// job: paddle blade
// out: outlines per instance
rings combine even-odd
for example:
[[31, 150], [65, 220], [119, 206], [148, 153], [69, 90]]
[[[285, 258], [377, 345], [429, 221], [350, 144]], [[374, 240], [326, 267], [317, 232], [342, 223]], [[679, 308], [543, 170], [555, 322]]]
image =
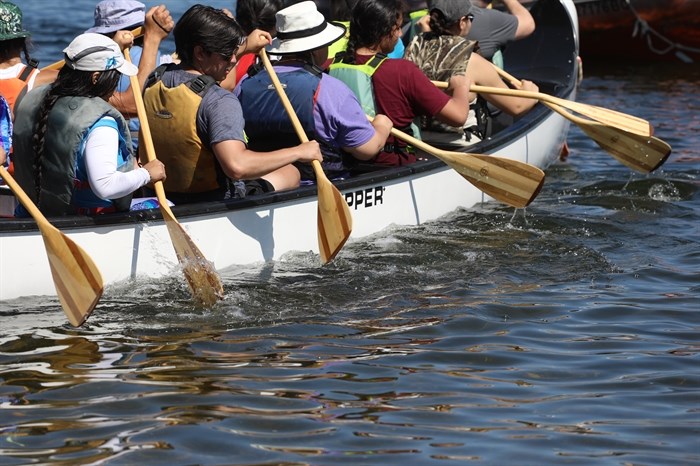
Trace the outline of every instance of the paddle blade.
[[434, 154], [442, 159], [446, 164], [458, 172], [468, 181], [488, 195], [502, 202], [517, 208], [525, 207], [531, 203], [539, 193], [543, 186], [545, 175], [542, 170], [532, 165], [503, 157], [447, 151], [442, 150]]
[[61, 305], [70, 323], [77, 327], [83, 324], [90, 315], [101, 297], [104, 289], [102, 277], [98, 269], [89, 255], [68, 237], [50, 225], [45, 225], [41, 227], [51, 272]]
[[346, 242], [350, 235], [352, 230], [352, 217], [345, 199], [335, 186], [325, 177], [321, 178], [317, 178], [318, 194], [317, 225], [319, 250], [322, 262], [327, 263], [334, 258]]
[[195, 302], [199, 307], [210, 307], [224, 297], [223, 286], [220, 277], [214, 268], [212, 263], [208, 261], [183, 228], [176, 220], [165, 215], [166, 224], [179, 262], [182, 268]]
[[671, 146], [659, 138], [653, 137], [641, 136], [612, 128], [596, 122], [583, 122], [577, 121], [578, 126], [601, 147], [623, 164], [632, 169], [642, 173], [648, 173], [654, 171], [666, 161], [672, 150]]

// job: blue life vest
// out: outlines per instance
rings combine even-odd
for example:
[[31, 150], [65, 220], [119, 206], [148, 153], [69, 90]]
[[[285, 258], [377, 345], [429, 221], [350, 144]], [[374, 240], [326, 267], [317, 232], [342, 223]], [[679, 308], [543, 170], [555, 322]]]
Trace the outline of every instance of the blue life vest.
[[[298, 145], [300, 141], [289, 116], [272, 84], [269, 74], [257, 64], [249, 70], [249, 77], [241, 82], [239, 98], [245, 120], [245, 132], [248, 139], [248, 146], [251, 150], [265, 152]], [[319, 68], [307, 65], [294, 71], [281, 73], [278, 76], [308, 138], [318, 141], [323, 157], [322, 167], [330, 180], [348, 177], [348, 165], [352, 163], [352, 157], [340, 148], [318, 138], [316, 132], [314, 120], [314, 109], [322, 72]], [[314, 180], [313, 169], [309, 163], [296, 163], [303, 181]]]

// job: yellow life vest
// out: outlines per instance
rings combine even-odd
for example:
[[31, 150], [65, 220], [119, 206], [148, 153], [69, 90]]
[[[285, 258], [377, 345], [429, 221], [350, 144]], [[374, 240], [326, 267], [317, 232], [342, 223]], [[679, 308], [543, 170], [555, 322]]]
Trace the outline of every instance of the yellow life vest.
[[[167, 175], [164, 185], [166, 192], [183, 193], [200, 193], [223, 188], [222, 172], [218, 162], [212, 151], [204, 145], [197, 133], [196, 122], [197, 112], [204, 94], [208, 88], [201, 76], [188, 83], [183, 83], [170, 89], [159, 80], [144, 91], [144, 102], [156, 154], [166, 167]], [[145, 153], [143, 138], [139, 138], [139, 152], [142, 158]]]

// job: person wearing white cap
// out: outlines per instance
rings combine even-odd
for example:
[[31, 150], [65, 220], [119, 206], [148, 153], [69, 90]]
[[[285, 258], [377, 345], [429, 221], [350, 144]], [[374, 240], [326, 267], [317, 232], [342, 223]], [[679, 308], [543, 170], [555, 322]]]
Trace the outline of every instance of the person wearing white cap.
[[[107, 102], [116, 89], [120, 75], [135, 76], [138, 71], [136, 66], [126, 61], [117, 43], [101, 34], [87, 33], [75, 38], [64, 51], [65, 64], [54, 83], [29, 93], [19, 102], [16, 110], [14, 148], [15, 175], [18, 182], [45, 215], [54, 216], [73, 214], [95, 214], [129, 210], [132, 193], [149, 182], [166, 179], [163, 163], [155, 160], [137, 169], [129, 140], [129, 131], [123, 116]], [[17, 215], [26, 217], [26, 212], [18, 207]]]
[[[344, 35], [344, 28], [327, 22], [313, 1], [307, 0], [277, 11], [276, 18], [277, 35], [268, 53], [282, 57], [273, 64], [308, 138], [319, 141], [323, 155], [322, 167], [331, 180], [346, 178], [358, 163], [372, 160], [383, 147], [392, 127], [390, 119], [383, 115], [377, 115], [373, 123], [369, 122], [354, 93], [342, 82], [322, 72], [328, 57], [328, 45]], [[298, 144], [298, 137], [266, 70], [257, 65], [255, 73], [241, 81], [235, 91], [241, 102], [246, 123], [245, 130], [249, 140], [249, 147], [258, 150], [273, 150]], [[311, 182], [315, 179], [309, 165], [297, 164], [303, 182]]]
[[[231, 72], [239, 57], [246, 53], [256, 53], [271, 41], [270, 33], [257, 29], [246, 37], [240, 25], [225, 11], [202, 5], [193, 5], [178, 21], [174, 30], [176, 50], [181, 63], [158, 68], [144, 93], [144, 103], [156, 152], [168, 167], [169, 175], [164, 185], [168, 198], [177, 204], [245, 196], [253, 193], [294, 188], [300, 183], [298, 173], [292, 162], [322, 161], [318, 144], [314, 141], [270, 152], [255, 152], [246, 146], [244, 131], [245, 124], [238, 99], [229, 91], [217, 85]], [[296, 180], [290, 180], [289, 173], [297, 173]]]

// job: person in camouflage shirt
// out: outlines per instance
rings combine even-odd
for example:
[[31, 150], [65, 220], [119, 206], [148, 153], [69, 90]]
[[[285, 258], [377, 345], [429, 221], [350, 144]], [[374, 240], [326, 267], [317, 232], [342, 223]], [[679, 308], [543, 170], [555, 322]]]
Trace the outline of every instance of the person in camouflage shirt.
[[[447, 81], [451, 76], [463, 74], [474, 84], [485, 86], [507, 88], [491, 64], [478, 54], [478, 43], [464, 38], [469, 32], [474, 17], [470, 11], [472, 7], [470, 0], [433, 0], [430, 4], [430, 31], [419, 34], [409, 43], [404, 58], [413, 62], [433, 81]], [[423, 126], [425, 137], [442, 142], [451, 142], [470, 145], [491, 135], [490, 120], [486, 106], [486, 100], [513, 117], [524, 114], [536, 104], [536, 100], [488, 94], [478, 100], [476, 94], [470, 92], [470, 111], [465, 125], [461, 127], [454, 127], [438, 122], [433, 119], [424, 119]], [[523, 81], [523, 89], [538, 92], [538, 87], [530, 81]]]

